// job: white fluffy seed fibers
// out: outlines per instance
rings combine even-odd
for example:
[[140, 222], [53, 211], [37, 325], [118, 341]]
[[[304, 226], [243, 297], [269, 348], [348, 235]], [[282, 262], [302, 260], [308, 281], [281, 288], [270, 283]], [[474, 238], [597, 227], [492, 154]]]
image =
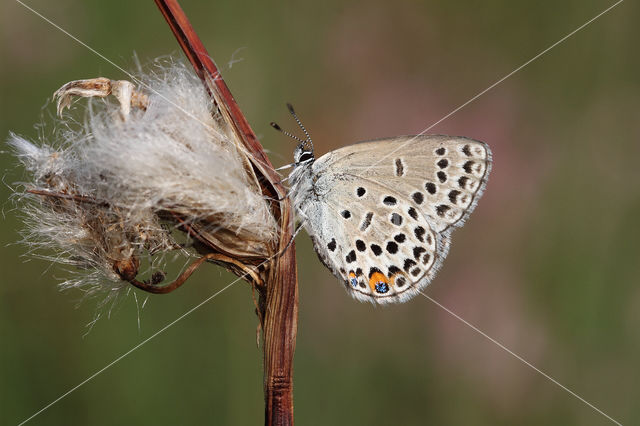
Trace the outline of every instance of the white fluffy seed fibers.
[[27, 189], [47, 191], [58, 195], [47, 196], [24, 193], [20, 198], [28, 201], [24, 206], [26, 228], [24, 232], [26, 242], [36, 249], [54, 250], [56, 254], [48, 257], [85, 269], [83, 277], [65, 281], [64, 286], [88, 286], [91, 293], [101, 287], [108, 290], [120, 289], [127, 284], [118, 265], [131, 259], [181, 249], [173, 237], [176, 223], [167, 225], [167, 212], [177, 213], [184, 222], [196, 225], [215, 239], [217, 234], [237, 236], [239, 247], [243, 238], [251, 240], [251, 255], [265, 255], [277, 236], [277, 225], [244, 156], [244, 152], [225, 123], [212, 114], [214, 107], [200, 80], [181, 64], [171, 64], [141, 78], [151, 89], [142, 88], [149, 100], [146, 110], [133, 110], [125, 121], [119, 113], [119, 106], [110, 101], [89, 102], [83, 127], [73, 128], [62, 122], [64, 129], [57, 132], [56, 140], [35, 144], [13, 134], [8, 141], [30, 175], [30, 180], [22, 185]]

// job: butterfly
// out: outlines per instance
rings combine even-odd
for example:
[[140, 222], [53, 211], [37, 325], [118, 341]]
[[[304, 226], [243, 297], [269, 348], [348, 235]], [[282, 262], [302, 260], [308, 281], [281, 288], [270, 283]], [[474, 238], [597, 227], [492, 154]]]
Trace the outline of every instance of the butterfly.
[[462, 226], [475, 207], [485, 188], [492, 163], [491, 150], [487, 144], [473, 139], [440, 135], [402, 136], [361, 142], [334, 150], [316, 159], [311, 139], [292, 107], [288, 105], [290, 112], [306, 136], [304, 140], [284, 131], [274, 122], [273, 127], [300, 142], [294, 152], [293, 170], [288, 177], [294, 207], [312, 241], [318, 257], [343, 283], [348, 293], [358, 300], [381, 304], [405, 302], [420, 292], [431, 282], [447, 255], [451, 242], [450, 235], [455, 228]]

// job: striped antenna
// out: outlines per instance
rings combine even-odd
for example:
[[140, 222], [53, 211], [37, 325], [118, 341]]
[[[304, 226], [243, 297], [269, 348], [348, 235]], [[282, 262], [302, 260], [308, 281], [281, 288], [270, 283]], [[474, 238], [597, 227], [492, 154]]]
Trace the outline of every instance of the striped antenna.
[[291, 138], [299, 142], [304, 144], [306, 141], [282, 129], [277, 123], [273, 122], [269, 123], [273, 128]]
[[306, 137], [306, 142], [308, 142], [311, 148], [311, 151], [313, 151], [313, 145], [312, 140], [309, 133], [300, 120], [297, 115], [293, 107], [290, 103], [287, 103], [287, 107], [289, 111], [301, 129], [304, 133]]

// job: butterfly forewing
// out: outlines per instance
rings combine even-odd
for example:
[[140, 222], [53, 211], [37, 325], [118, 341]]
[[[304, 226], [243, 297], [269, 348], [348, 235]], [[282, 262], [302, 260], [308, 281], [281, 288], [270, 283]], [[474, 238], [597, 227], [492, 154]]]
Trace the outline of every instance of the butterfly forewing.
[[420, 136], [405, 136], [364, 142], [344, 147], [329, 153], [319, 159], [314, 166], [318, 174], [327, 171], [331, 173], [349, 173], [393, 186], [417, 203], [428, 218], [436, 232], [442, 232], [454, 226], [461, 226], [466, 218], [472, 211], [485, 186], [491, 165], [491, 154], [487, 144], [467, 138], [436, 135], [422, 135]]
[[462, 224], [473, 208], [484, 187], [490, 169], [491, 159], [489, 148], [483, 143], [468, 139], [443, 136], [408, 136], [360, 143], [330, 152], [316, 161], [294, 197], [298, 211], [304, 220], [305, 227], [312, 238], [319, 257], [341, 279], [354, 297], [379, 303], [402, 302], [413, 296], [430, 282], [448, 253], [450, 229]]

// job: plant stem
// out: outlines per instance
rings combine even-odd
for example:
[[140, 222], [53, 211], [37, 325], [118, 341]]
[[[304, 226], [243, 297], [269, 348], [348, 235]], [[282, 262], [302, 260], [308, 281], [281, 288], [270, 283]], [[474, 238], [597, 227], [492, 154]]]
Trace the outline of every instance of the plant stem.
[[298, 310], [298, 294], [295, 243], [289, 243], [293, 236], [293, 216], [290, 202], [276, 172], [221, 76], [217, 68], [176, 0], [154, 0], [167, 21], [185, 54], [215, 101], [220, 113], [227, 118], [241, 141], [251, 156], [250, 160], [253, 170], [261, 183], [263, 194], [273, 199], [285, 199], [273, 205], [273, 212], [280, 222], [280, 235], [276, 253], [284, 252], [272, 259], [266, 272], [265, 287], [260, 290], [260, 317], [263, 321], [265, 424], [270, 426], [293, 425], [293, 360], [296, 341]]

